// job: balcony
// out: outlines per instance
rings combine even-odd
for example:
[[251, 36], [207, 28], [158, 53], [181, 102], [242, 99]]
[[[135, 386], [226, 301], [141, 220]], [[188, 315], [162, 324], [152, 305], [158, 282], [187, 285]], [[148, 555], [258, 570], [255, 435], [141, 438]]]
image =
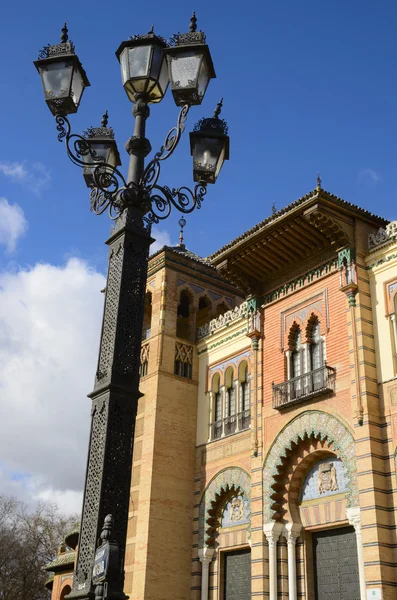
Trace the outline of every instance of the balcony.
[[324, 366], [306, 373], [277, 385], [273, 385], [273, 408], [280, 410], [288, 406], [307, 400], [309, 400], [319, 395], [333, 392], [335, 389], [336, 369], [325, 365]]
[[251, 420], [250, 410], [246, 410], [235, 415], [229, 416], [221, 420], [216, 421], [210, 424], [210, 442], [239, 432], [245, 430], [249, 429]]

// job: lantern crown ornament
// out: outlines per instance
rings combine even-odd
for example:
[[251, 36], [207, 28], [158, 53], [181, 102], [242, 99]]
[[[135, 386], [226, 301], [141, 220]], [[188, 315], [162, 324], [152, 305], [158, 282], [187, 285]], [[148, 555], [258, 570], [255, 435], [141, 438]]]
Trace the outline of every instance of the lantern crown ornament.
[[78, 141], [78, 148], [84, 165], [83, 170], [83, 174], [87, 187], [90, 188], [96, 187], [95, 174], [100, 172], [95, 170], [99, 167], [101, 170], [100, 174], [103, 175], [106, 171], [111, 173], [115, 167], [120, 166], [121, 162], [119, 153], [115, 139], [113, 128], [108, 127], [108, 110], [103, 115], [100, 127], [89, 127], [83, 134], [84, 140]]
[[191, 155], [193, 156], [193, 174], [195, 182], [206, 183], [215, 183], [221, 169], [225, 160], [229, 160], [229, 152], [230, 142], [228, 134], [228, 126], [225, 120], [219, 117], [223, 104], [222, 98], [215, 108], [213, 117], [200, 119], [195, 125], [194, 130], [190, 134]]
[[40, 75], [43, 87], [45, 100], [51, 112], [55, 115], [65, 115], [77, 112], [85, 87], [90, 86], [86, 73], [80, 61], [75, 52], [75, 48], [73, 42], [69, 40], [66, 22], [61, 31], [61, 40], [59, 44], [45, 46], [39, 53], [39, 58], [34, 63]]
[[204, 31], [197, 31], [197, 19], [194, 12], [190, 21], [189, 32], [175, 34], [170, 41], [172, 45], [165, 50], [168, 63], [169, 74], [171, 85], [171, 89], [176, 105], [180, 106], [185, 105], [201, 105], [210, 79], [216, 76], [209, 48], [206, 42], [206, 37]]
[[163, 37], [157, 36], [154, 32], [154, 25], [147, 34], [133, 36], [129, 40], [122, 42], [116, 52], [121, 67], [122, 83], [128, 97], [132, 102], [136, 101], [138, 94], [146, 103], [157, 103], [161, 101], [165, 94], [169, 83], [168, 71], [164, 53], [167, 44]]

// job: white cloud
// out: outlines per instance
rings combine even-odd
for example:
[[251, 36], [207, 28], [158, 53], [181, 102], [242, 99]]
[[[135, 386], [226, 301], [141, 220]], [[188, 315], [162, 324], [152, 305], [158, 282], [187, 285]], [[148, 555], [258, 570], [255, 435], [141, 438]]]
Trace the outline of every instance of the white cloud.
[[25, 218], [22, 208], [17, 204], [10, 204], [6, 198], [0, 198], [0, 244], [6, 247], [7, 252], [12, 252], [15, 250], [18, 240], [26, 231], [28, 224]]
[[156, 240], [150, 247], [150, 254], [154, 254], [159, 250], [165, 245], [171, 245], [170, 234], [165, 230], [158, 229], [157, 227], [152, 227], [152, 237]]
[[49, 171], [42, 163], [38, 162], [27, 163], [26, 161], [20, 162], [0, 161], [0, 173], [9, 178], [12, 182], [19, 183], [33, 192], [34, 194], [39, 196], [43, 190], [47, 187], [51, 179], [51, 176]]
[[358, 178], [359, 182], [364, 183], [375, 185], [381, 180], [381, 176], [378, 172], [371, 168], [364, 168], [359, 171]]
[[55, 501], [67, 512], [79, 512], [84, 482], [90, 420], [90, 401], [85, 396], [92, 388], [96, 364], [104, 296], [99, 292], [105, 285], [105, 277], [77, 258], [72, 258], [64, 265], [59, 267], [46, 264], [38, 264], [27, 270], [0, 273], [0, 396], [1, 408], [0, 431], [0, 493], [12, 493], [24, 501], [46, 500]]

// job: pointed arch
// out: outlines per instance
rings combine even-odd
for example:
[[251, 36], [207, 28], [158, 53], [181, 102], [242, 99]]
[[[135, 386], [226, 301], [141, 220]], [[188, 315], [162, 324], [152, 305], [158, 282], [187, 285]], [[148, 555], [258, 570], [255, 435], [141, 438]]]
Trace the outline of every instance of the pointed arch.
[[199, 512], [199, 547], [212, 546], [215, 544], [215, 536], [220, 520], [223, 508], [227, 502], [234, 496], [239, 494], [244, 496], [244, 498], [250, 502], [251, 498], [251, 482], [249, 474], [240, 467], [228, 467], [215, 475], [205, 489], [201, 498]]
[[348, 480], [348, 490], [347, 503], [348, 507], [358, 506], [358, 488], [356, 470], [356, 458], [354, 438], [349, 428], [342, 421], [327, 413], [320, 411], [307, 411], [299, 415], [287, 424], [276, 438], [265, 459], [263, 471], [263, 485], [264, 515], [265, 521], [278, 520], [280, 518], [274, 505], [277, 492], [278, 481], [285, 467], [284, 462], [293, 445], [297, 445], [309, 437], [319, 440], [326, 440], [343, 462], [345, 467]]
[[296, 318], [294, 318], [294, 320], [289, 329], [287, 341], [287, 348], [292, 351], [295, 347], [296, 343], [296, 339], [299, 333], [301, 333], [303, 328], [303, 325], [300, 319]]

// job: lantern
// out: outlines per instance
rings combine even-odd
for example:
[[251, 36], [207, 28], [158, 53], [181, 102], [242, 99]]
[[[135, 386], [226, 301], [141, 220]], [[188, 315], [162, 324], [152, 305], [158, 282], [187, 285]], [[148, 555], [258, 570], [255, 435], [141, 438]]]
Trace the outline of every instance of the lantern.
[[171, 85], [171, 89], [174, 97], [175, 103], [179, 106], [186, 104], [191, 105], [201, 105], [210, 79], [216, 77], [212, 60], [208, 46], [205, 42], [205, 35], [203, 31], [197, 32], [197, 20], [194, 12], [190, 22], [190, 33], [175, 35], [175, 45], [167, 48], [165, 51], [167, 57], [169, 74]]
[[213, 117], [201, 119], [194, 127], [194, 131], [190, 133], [190, 138], [191, 154], [193, 157], [193, 174], [195, 182], [206, 183], [215, 183], [224, 161], [229, 159], [229, 146], [228, 127], [225, 121], [219, 118], [222, 105], [222, 99], [215, 109]]
[[161, 101], [164, 96], [169, 83], [167, 66], [164, 54], [164, 48], [167, 46], [165, 40], [155, 35], [153, 29], [148, 34], [135, 36], [129, 40], [122, 43], [116, 52], [116, 54], [121, 66], [122, 83], [129, 99], [134, 103], [137, 94], [143, 94], [147, 103], [156, 103]]
[[62, 30], [61, 43], [47, 46], [39, 53], [39, 60], [34, 62], [41, 78], [44, 92], [45, 100], [51, 112], [55, 115], [65, 115], [77, 112], [85, 87], [91, 86], [80, 61], [75, 53], [74, 44], [68, 40], [68, 31], [65, 23]]
[[80, 146], [81, 158], [86, 165], [83, 169], [83, 174], [87, 187], [91, 188], [96, 186], [94, 175], [95, 168], [103, 164], [103, 168], [111, 174], [114, 168], [121, 165], [120, 157], [114, 136], [114, 132], [112, 128], [108, 126], [108, 114], [107, 110], [102, 119], [101, 126], [96, 128], [91, 127], [85, 132], [84, 136], [89, 145], [89, 152], [87, 152], [87, 147], [83, 144]]

